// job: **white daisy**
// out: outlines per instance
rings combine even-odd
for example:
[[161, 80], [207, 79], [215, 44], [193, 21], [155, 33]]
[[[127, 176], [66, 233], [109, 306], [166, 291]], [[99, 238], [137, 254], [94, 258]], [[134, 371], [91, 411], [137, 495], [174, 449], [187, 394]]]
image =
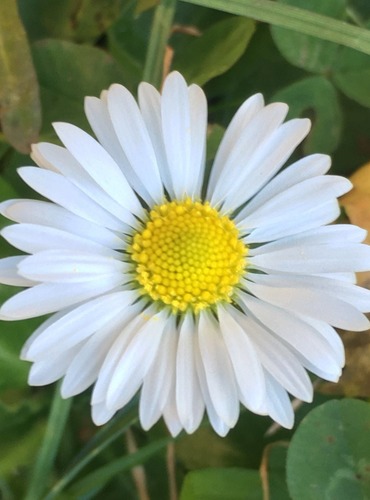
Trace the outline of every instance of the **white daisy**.
[[0, 310], [2, 320], [16, 320], [53, 313], [33, 334], [23, 349], [22, 358], [33, 362], [29, 379], [31, 385], [45, 385], [63, 377], [62, 396], [66, 398], [78, 394], [93, 384], [92, 414], [95, 424], [104, 424], [141, 389], [139, 410], [142, 427], [148, 430], [162, 415], [173, 436], [183, 429], [190, 434], [197, 429], [206, 411], [215, 432], [224, 436], [237, 422], [241, 404], [253, 412], [269, 415], [284, 427], [292, 427], [294, 417], [288, 393], [304, 401], [312, 400], [312, 385], [306, 369], [328, 380], [337, 381], [344, 363], [343, 345], [333, 327], [355, 330], [366, 330], [370, 324], [362, 313], [370, 310], [369, 291], [355, 286], [354, 272], [370, 269], [370, 248], [361, 244], [366, 232], [351, 225], [325, 226], [339, 215], [337, 198], [352, 187], [346, 178], [324, 175], [331, 165], [328, 155], [311, 155], [280, 171], [285, 162], [310, 129], [309, 119], [296, 119], [283, 123], [288, 107], [280, 102], [265, 106], [261, 94], [254, 95], [240, 107], [224, 135], [208, 180], [205, 171], [207, 104], [201, 88], [195, 85], [188, 87], [180, 74], [173, 72], [167, 77], [161, 95], [148, 83], [140, 84], [138, 103], [122, 85], [113, 85], [98, 98], [86, 98], [86, 113], [97, 140], [71, 124], [55, 123], [55, 129], [64, 147], [46, 143], [34, 145], [32, 157], [39, 167], [20, 167], [19, 174], [28, 185], [50, 201], [12, 200], [1, 203], [1, 214], [17, 223], [4, 228], [2, 236], [24, 254], [0, 260], [0, 282], [28, 288], [5, 302]]

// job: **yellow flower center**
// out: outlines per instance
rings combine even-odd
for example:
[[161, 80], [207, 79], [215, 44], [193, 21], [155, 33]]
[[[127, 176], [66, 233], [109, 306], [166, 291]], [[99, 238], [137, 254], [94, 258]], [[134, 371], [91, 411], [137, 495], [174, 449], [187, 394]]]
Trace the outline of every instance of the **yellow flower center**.
[[135, 264], [136, 278], [144, 293], [148, 294], [152, 299], [171, 306], [174, 311], [184, 311], [189, 309], [196, 313], [203, 309], [220, 301], [230, 302], [234, 288], [238, 283], [246, 265], [245, 258], [248, 248], [240, 241], [238, 230], [233, 222], [206, 203], [195, 202], [188, 198], [183, 201], [172, 201], [153, 207], [144, 228], [134, 234], [130, 249], [131, 257]]

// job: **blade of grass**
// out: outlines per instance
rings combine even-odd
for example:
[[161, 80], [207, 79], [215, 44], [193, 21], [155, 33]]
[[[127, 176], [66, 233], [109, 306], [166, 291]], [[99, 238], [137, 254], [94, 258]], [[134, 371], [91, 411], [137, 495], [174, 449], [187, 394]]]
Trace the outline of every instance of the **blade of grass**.
[[166, 46], [171, 33], [173, 19], [176, 6], [176, 0], [162, 0], [156, 8], [153, 20], [146, 58], [143, 76], [143, 80], [152, 84], [159, 88], [162, 82], [163, 70], [163, 64]]
[[102, 487], [116, 475], [119, 473], [126, 471], [137, 465], [142, 464], [160, 450], [165, 448], [169, 442], [173, 440], [172, 436], [166, 438], [162, 438], [143, 447], [136, 452], [113, 461], [106, 465], [95, 470], [83, 478], [71, 487], [70, 494], [71, 492], [73, 498], [88, 494], [92, 490]]
[[50, 479], [50, 475], [63, 433], [72, 402], [72, 398], [66, 399], [62, 399], [60, 395], [60, 383], [56, 388], [51, 408], [43, 441], [32, 472], [28, 489], [26, 494], [24, 500], [38, 500], [42, 498], [48, 482]]
[[321, 39], [337, 43], [360, 51], [370, 55], [370, 31], [314, 12], [269, 0], [181, 0], [185, 2], [219, 10], [230, 13], [243, 16], [289, 29], [308, 35], [314, 36]]
[[51, 500], [57, 497], [73, 479], [77, 476], [80, 471], [104, 450], [108, 446], [126, 431], [132, 425], [138, 420], [137, 409], [136, 404], [127, 407], [99, 431], [96, 434], [86, 445], [81, 451], [75, 459], [69, 470], [63, 476], [52, 488], [46, 496], [44, 500]]

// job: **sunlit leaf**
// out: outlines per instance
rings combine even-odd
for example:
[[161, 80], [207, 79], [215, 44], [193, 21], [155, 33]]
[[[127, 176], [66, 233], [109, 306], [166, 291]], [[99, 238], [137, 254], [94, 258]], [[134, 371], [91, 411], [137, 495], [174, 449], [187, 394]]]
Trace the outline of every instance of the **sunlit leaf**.
[[0, 4], [0, 122], [2, 130], [10, 144], [21, 152], [29, 152], [31, 143], [36, 142], [41, 124], [41, 117], [38, 84], [25, 32], [19, 18], [15, 0], [2, 0]]
[[311, 411], [299, 426], [294, 435], [288, 451], [287, 468], [287, 478], [291, 498], [303, 500], [315, 500], [319, 498], [330, 500], [364, 499], [370, 497], [370, 404], [363, 401], [349, 399], [340, 401], [331, 401]]
[[228, 70], [241, 56], [244, 52], [255, 30], [255, 23], [251, 20], [238, 17], [234, 17], [218, 22], [205, 31], [199, 38], [189, 38], [189, 42], [180, 53], [175, 53], [173, 64], [173, 68], [178, 70], [184, 75], [188, 82], [193, 82], [202, 85], [212, 78], [221, 74]]

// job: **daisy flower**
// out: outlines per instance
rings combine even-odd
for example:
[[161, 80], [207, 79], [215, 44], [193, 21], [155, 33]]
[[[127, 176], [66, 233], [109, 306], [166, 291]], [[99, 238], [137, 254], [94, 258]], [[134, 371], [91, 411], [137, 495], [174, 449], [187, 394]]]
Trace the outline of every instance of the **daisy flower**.
[[149, 429], [162, 415], [173, 436], [183, 429], [190, 434], [198, 428], [206, 411], [214, 431], [223, 436], [237, 423], [241, 404], [255, 413], [269, 415], [282, 426], [292, 427], [294, 416], [288, 393], [304, 401], [311, 401], [313, 389], [306, 369], [329, 381], [337, 381], [344, 363], [343, 345], [333, 327], [359, 331], [370, 327], [364, 312], [370, 310], [370, 291], [356, 287], [354, 272], [370, 269], [370, 249], [361, 242], [366, 232], [352, 225], [327, 225], [340, 214], [337, 199], [351, 188], [349, 180], [327, 174], [331, 158], [318, 154], [305, 157], [282, 170], [284, 163], [310, 130], [309, 119], [294, 119], [283, 123], [289, 107], [281, 102], [265, 105], [261, 94], [253, 95], [239, 108], [223, 137], [209, 176], [205, 168], [207, 120], [207, 101], [199, 85], [188, 85], [179, 73], [173, 72], [165, 79], [162, 94], [145, 82], [138, 87], [138, 103], [125, 87], [114, 84], [98, 98], [86, 97], [85, 112], [96, 138], [68, 123], [53, 124], [64, 147], [44, 142], [33, 146], [32, 157], [38, 166], [20, 167], [19, 176], [46, 200], [11, 200], [1, 203], [1, 214], [16, 223], [3, 229], [2, 234], [21, 254], [0, 260], [0, 282], [27, 288], [6, 301], [0, 309], [1, 320], [16, 320], [51, 314], [29, 339], [22, 352], [22, 359], [33, 362], [28, 379], [31, 385], [45, 385], [62, 378], [62, 397], [74, 396], [94, 384], [91, 400], [93, 422], [103, 425], [140, 391], [139, 411], [142, 428]]

